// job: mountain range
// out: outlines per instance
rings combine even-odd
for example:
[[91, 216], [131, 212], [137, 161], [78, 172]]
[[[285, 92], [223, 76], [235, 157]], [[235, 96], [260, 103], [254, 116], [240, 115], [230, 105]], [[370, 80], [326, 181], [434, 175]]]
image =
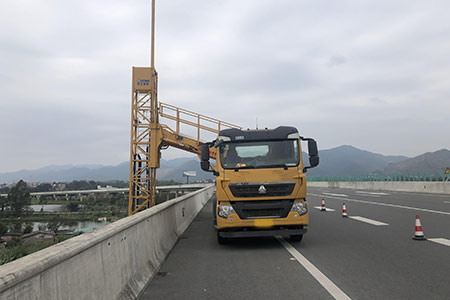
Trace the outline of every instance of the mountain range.
[[[308, 176], [349, 176], [373, 174], [394, 174], [437, 173], [442, 174], [450, 164], [450, 150], [444, 149], [433, 152], [428, 152], [412, 158], [404, 156], [386, 156], [359, 149], [349, 145], [345, 145], [334, 148], [319, 151], [320, 163], [318, 167], [308, 170]], [[124, 162], [114, 166], [92, 165], [75, 165], [49, 166], [32, 170], [22, 170], [14, 172], [0, 173], [0, 183], [12, 183], [22, 179], [28, 182], [68, 182], [74, 180], [85, 180], [108, 181], [118, 180], [129, 181], [129, 162]], [[182, 176], [184, 171], [196, 171], [196, 176], [189, 181], [202, 181], [215, 178], [212, 174], [202, 171], [197, 158], [186, 157], [169, 160], [161, 159], [161, 166], [157, 171], [157, 179], [162, 180], [172, 180], [185, 183], [187, 178]], [[303, 157], [306, 165], [308, 165], [308, 155], [304, 152]]]
[[[129, 162], [124, 162], [114, 166], [94, 165], [66, 165], [56, 166], [52, 165], [37, 169], [31, 170], [22, 170], [14, 172], [0, 173], [0, 183], [14, 183], [21, 179], [30, 182], [68, 182], [76, 180], [115, 181], [113, 180], [129, 181]], [[200, 169], [200, 165], [198, 159], [189, 157], [167, 160], [161, 159], [160, 167], [157, 171], [157, 176], [158, 180], [172, 180], [180, 182], [186, 182], [186, 177], [183, 177], [183, 172], [188, 171], [196, 171], [196, 177], [190, 180], [201, 181], [215, 178], [212, 174], [205, 172]]]
[[[386, 156], [359, 149], [349, 145], [344, 145], [335, 148], [319, 151], [320, 163], [316, 168], [310, 169], [308, 171], [308, 175], [313, 176], [351, 176], [371, 174], [375, 172], [383, 169], [389, 165], [397, 163], [409, 158], [405, 156]], [[303, 155], [305, 166], [310, 164], [307, 162], [308, 156], [305, 152]]]
[[450, 168], [450, 150], [446, 149], [442, 149], [434, 152], [428, 152], [420, 155], [413, 158], [406, 159], [393, 164], [388, 165], [382, 170], [376, 173], [387, 174], [415, 174], [419, 173], [421, 174], [425, 173], [427, 174], [436, 173], [440, 175], [444, 173], [447, 168]]

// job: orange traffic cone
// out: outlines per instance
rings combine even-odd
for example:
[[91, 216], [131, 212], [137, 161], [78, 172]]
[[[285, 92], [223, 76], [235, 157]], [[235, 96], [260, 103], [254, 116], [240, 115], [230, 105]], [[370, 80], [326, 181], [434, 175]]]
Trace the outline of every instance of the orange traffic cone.
[[319, 211], [326, 212], [326, 210], [325, 201], [323, 197], [322, 199], [321, 210]]
[[347, 211], [345, 203], [343, 203], [342, 216], [343, 217], [348, 217]]
[[411, 239], [418, 240], [426, 240], [426, 239], [423, 232], [419, 216], [417, 215], [416, 214], [415, 227], [415, 233], [413, 238]]

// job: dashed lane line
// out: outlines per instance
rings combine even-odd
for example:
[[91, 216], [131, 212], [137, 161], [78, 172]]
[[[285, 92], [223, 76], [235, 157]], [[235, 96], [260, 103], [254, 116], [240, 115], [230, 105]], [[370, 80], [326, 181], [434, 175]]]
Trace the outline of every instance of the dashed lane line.
[[389, 224], [366, 218], [359, 216], [349, 216], [349, 218], [363, 222], [377, 226], [384, 226], [389, 225]]
[[443, 238], [429, 238], [426, 240], [437, 243], [447, 246], [449, 246], [450, 248], [450, 240]]
[[[450, 212], [439, 211], [414, 207], [398, 205], [385, 203], [379, 202], [366, 201], [348, 198], [343, 198], [332, 196], [327, 197], [329, 198], [333, 198], [335, 199], [361, 203], [377, 205], [383, 206], [394, 207], [399, 208], [412, 210], [421, 211], [432, 213], [447, 215], [450, 215]], [[320, 197], [323, 197], [321, 196], [322, 195], [309, 193], [308, 195]]]
[[[361, 196], [365, 196], [377, 198], [380, 198], [382, 196], [378, 195], [364, 194], [360, 194]], [[357, 194], [356, 196], [358, 196]]]
[[329, 293], [334, 299], [339, 300], [350, 300], [352, 299], [348, 296], [338, 287], [329, 279], [315, 266], [310, 262], [296, 249], [281, 236], [276, 236], [276, 238], [282, 245], [301, 265], [321, 284]]
[[380, 192], [373, 192], [359, 191], [355, 191], [355, 193], [363, 194], [378, 195], [389, 195], [388, 193]]
[[322, 194], [326, 195], [337, 196], [344, 197], [348, 197], [348, 195], [344, 194], [338, 194], [330, 193], [322, 192]]
[[[326, 211], [329, 211], [332, 212], [336, 210], [330, 208], [326, 208]], [[321, 206], [314, 206], [314, 208], [321, 210]]]

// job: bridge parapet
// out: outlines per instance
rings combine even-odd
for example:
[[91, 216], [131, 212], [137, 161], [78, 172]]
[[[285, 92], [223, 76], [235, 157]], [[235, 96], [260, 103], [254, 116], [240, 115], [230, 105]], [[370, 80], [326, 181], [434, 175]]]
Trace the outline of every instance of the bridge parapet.
[[411, 181], [407, 182], [403, 181], [327, 181], [308, 181], [307, 184], [310, 187], [340, 188], [354, 189], [359, 190], [374, 190], [395, 191], [412, 192], [429, 193], [446, 194], [450, 194], [450, 182], [437, 182], [417, 181], [413, 182]]
[[69, 299], [135, 299], [155, 273], [180, 236], [190, 224], [203, 206], [211, 197], [216, 190], [212, 184], [199, 190], [171, 200], [115, 222], [93, 232], [78, 236], [12, 262], [0, 267], [0, 299], [46, 299], [50, 300]]

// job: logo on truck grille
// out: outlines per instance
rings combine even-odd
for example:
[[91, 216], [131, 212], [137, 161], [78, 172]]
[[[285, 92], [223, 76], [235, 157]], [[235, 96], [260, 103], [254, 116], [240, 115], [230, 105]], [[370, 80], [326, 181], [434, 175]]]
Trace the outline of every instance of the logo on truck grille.
[[266, 189], [264, 185], [261, 185], [258, 190], [258, 194], [266, 194], [267, 190], [266, 192]]

